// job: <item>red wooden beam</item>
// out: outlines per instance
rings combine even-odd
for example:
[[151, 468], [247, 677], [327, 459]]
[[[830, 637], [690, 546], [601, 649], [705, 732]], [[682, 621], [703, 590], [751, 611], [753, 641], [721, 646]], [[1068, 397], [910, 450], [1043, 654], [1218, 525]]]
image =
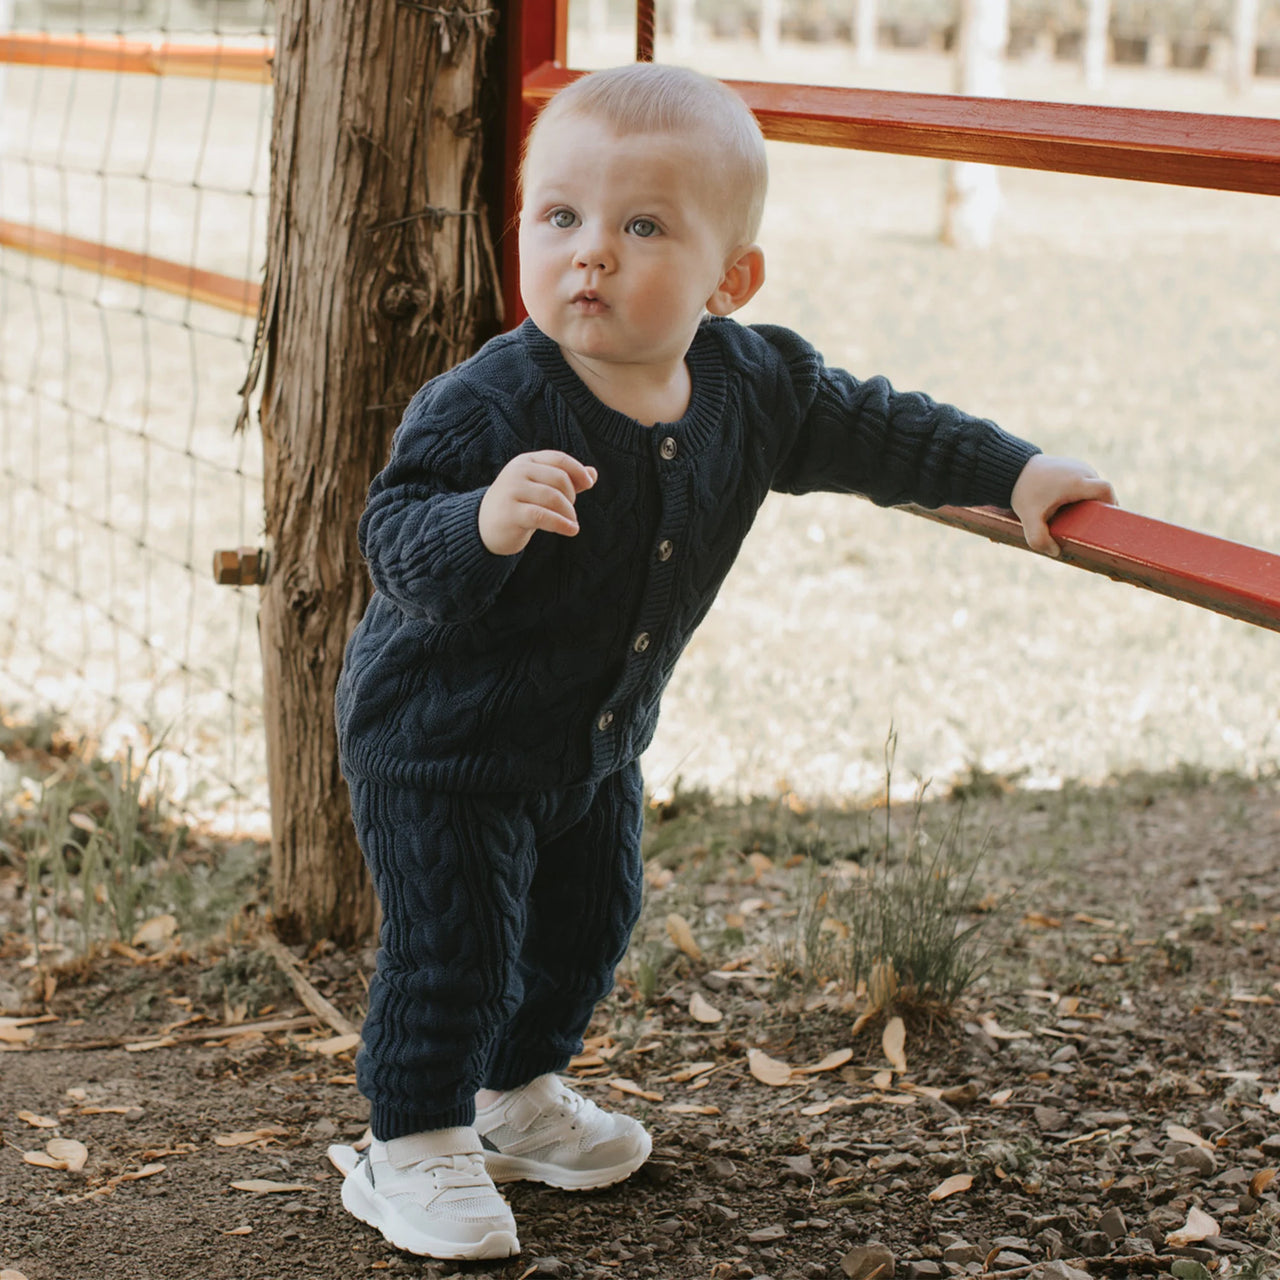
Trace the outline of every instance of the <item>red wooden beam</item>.
[[256, 283], [174, 262], [46, 230], [29, 225], [0, 220], [0, 245], [87, 271], [158, 289], [213, 306], [251, 316], [257, 314], [260, 288]]
[[[728, 81], [756, 114], [766, 137], [777, 140], [1171, 184], [1280, 195], [1280, 120], [1274, 119], [802, 85]], [[534, 68], [524, 81], [524, 99], [535, 110], [580, 73], [549, 62]]]
[[0, 34], [0, 63], [157, 75], [175, 75], [270, 84], [273, 50], [268, 47], [246, 48], [208, 44], [188, 45], [117, 39], [104, 39], [73, 35], [57, 36], [42, 34]]
[[[1049, 525], [1060, 546], [1062, 562], [1086, 569], [1273, 630], [1280, 631], [1280, 555], [1174, 525], [1098, 502], [1085, 502], [1063, 509]], [[908, 506], [910, 512], [1011, 545], [1026, 548], [1021, 525], [1012, 513], [992, 508], [942, 508], [936, 511]]]

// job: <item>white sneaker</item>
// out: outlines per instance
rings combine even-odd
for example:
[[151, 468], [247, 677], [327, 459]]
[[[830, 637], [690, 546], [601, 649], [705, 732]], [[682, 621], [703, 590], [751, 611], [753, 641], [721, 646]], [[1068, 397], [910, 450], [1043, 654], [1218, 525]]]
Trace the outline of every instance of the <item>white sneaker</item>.
[[481, 1259], [509, 1257], [519, 1252], [514, 1217], [485, 1168], [480, 1139], [473, 1128], [454, 1128], [411, 1135], [383, 1143], [375, 1141], [347, 1173], [342, 1186], [342, 1205], [358, 1219], [378, 1229], [391, 1245], [411, 1253], [443, 1259]]
[[644, 1163], [653, 1148], [650, 1136], [639, 1122], [626, 1115], [604, 1111], [571, 1089], [552, 1073], [506, 1093], [490, 1107], [477, 1111], [475, 1127], [483, 1142], [485, 1166], [496, 1182], [528, 1179], [566, 1190], [585, 1190], [606, 1187], [626, 1178]]

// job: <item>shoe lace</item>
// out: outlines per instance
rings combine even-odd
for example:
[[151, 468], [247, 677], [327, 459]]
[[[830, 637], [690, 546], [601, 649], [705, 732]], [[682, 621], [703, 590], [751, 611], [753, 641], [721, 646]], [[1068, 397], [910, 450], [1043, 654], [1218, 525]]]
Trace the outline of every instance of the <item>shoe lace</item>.
[[464, 1153], [446, 1157], [430, 1157], [418, 1163], [415, 1167], [417, 1171], [430, 1176], [441, 1189], [452, 1189], [486, 1187], [490, 1185], [490, 1180], [481, 1157], [474, 1153]]
[[590, 1100], [577, 1093], [565, 1085], [557, 1077], [556, 1082], [557, 1106], [560, 1114], [570, 1121], [570, 1129], [577, 1130], [580, 1116], [595, 1106]]

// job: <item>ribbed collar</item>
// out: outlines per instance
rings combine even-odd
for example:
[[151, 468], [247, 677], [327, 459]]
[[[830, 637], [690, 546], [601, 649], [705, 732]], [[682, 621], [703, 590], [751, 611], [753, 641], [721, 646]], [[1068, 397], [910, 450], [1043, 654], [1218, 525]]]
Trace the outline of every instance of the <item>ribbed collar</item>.
[[718, 433], [725, 412], [727, 389], [726, 363], [716, 329], [733, 322], [707, 317], [699, 327], [686, 357], [691, 379], [691, 400], [685, 413], [678, 422], [653, 424], [650, 428], [608, 406], [595, 397], [565, 359], [557, 343], [542, 332], [531, 319], [525, 319], [517, 331], [531, 357], [560, 396], [565, 400], [585, 432], [620, 447], [639, 450], [646, 449], [654, 431], [674, 436], [693, 449], [701, 448]]

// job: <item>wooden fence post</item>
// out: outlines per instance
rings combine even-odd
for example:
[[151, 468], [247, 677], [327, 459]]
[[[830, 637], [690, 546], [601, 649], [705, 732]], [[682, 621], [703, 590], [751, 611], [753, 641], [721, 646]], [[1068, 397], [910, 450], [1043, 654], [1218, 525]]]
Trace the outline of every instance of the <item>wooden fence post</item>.
[[386, 460], [391, 434], [408, 399], [423, 381], [466, 357], [496, 325], [497, 289], [480, 167], [487, 123], [478, 105], [496, 16], [484, 0], [458, 0], [443, 9], [378, 0], [338, 4], [283, 0], [278, 9], [268, 253], [256, 348], [244, 391], [247, 398], [261, 376], [266, 523], [272, 556], [260, 613], [272, 825], [271, 884], [277, 929], [287, 942], [329, 938], [345, 944], [367, 936], [375, 917], [374, 899], [353, 832], [337, 757], [333, 702], [345, 642], [366, 604], [370, 586], [355, 537], [369, 481]]

